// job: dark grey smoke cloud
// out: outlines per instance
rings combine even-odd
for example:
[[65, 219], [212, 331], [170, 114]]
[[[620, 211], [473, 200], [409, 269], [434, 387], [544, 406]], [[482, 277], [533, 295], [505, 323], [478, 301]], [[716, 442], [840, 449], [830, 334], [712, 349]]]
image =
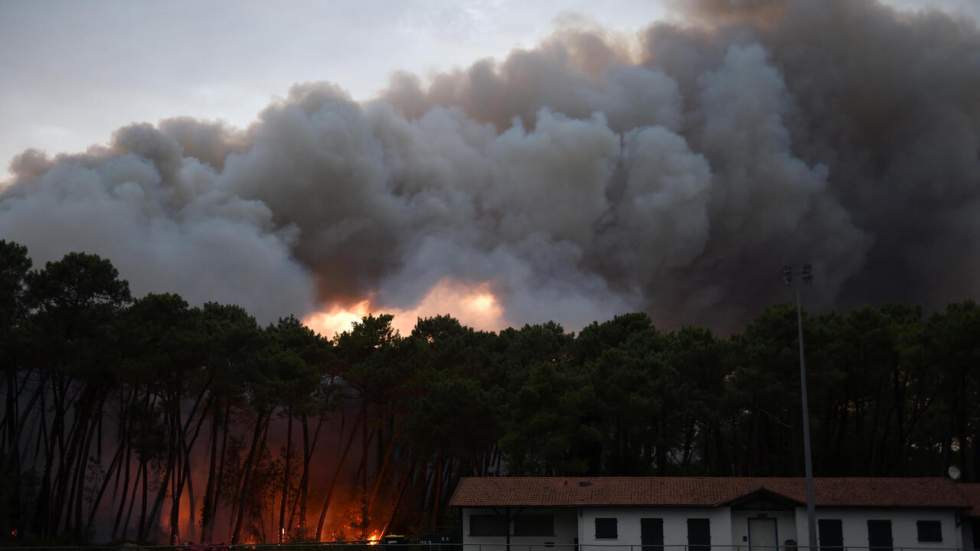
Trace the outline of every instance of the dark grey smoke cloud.
[[442, 277], [467, 282], [490, 281], [511, 323], [556, 319], [574, 327], [626, 310], [647, 309], [658, 322], [729, 326], [788, 296], [778, 277], [783, 263], [810, 261], [816, 270], [813, 304], [823, 307], [885, 301], [910, 301], [933, 305], [977, 295], [980, 254], [980, 35], [975, 22], [940, 14], [904, 15], [871, 0], [702, 0], [684, 3], [689, 25], [654, 24], [635, 43], [598, 28], [564, 28], [538, 47], [424, 80], [409, 74], [396, 75], [378, 100], [358, 104], [333, 84], [298, 84], [245, 131], [187, 118], [119, 129], [110, 147], [52, 159], [26, 151], [13, 163], [14, 185], [0, 195], [0, 236], [27, 244], [38, 261], [81, 248], [110, 256], [137, 291], [177, 290], [193, 301], [218, 300], [243, 304], [265, 320], [290, 312], [305, 313], [324, 303], [350, 303], [370, 296], [376, 305], [408, 308]]

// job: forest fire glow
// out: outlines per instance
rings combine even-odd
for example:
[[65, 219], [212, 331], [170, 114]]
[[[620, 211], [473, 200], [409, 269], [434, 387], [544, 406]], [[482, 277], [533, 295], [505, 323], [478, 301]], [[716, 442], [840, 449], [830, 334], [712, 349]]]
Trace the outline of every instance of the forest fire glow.
[[505, 327], [504, 311], [489, 283], [467, 284], [445, 278], [435, 284], [415, 306], [407, 309], [386, 307], [365, 299], [347, 307], [335, 306], [314, 313], [304, 318], [304, 323], [313, 330], [328, 337], [351, 328], [351, 324], [372, 313], [391, 313], [394, 317], [392, 324], [403, 336], [411, 332], [418, 318], [423, 318], [446, 314], [452, 315], [463, 324], [481, 330], [495, 331]]

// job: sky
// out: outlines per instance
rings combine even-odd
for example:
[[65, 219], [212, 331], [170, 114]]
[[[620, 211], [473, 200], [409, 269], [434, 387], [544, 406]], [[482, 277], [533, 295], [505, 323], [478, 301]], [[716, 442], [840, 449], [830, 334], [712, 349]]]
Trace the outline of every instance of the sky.
[[238, 126], [247, 125], [272, 97], [284, 95], [295, 82], [327, 80], [339, 85], [357, 99], [368, 99], [385, 86], [391, 73], [401, 69], [421, 74], [467, 65], [476, 59], [504, 54], [514, 48], [532, 46], [553, 28], [557, 17], [584, 12], [605, 26], [634, 30], [663, 15], [663, 7], [649, 1], [596, 2], [592, 0], [478, 1], [368, 0], [325, 2], [200, 1], [134, 2], [99, 0], [82, 2], [57, 0], [23, 1], [0, 0], [0, 128], [0, 162], [5, 168], [13, 155], [31, 146], [53, 152], [81, 150], [93, 143], [105, 143], [114, 129], [134, 121], [152, 121], [182, 115], [224, 120]]
[[[514, 48], [531, 47], [551, 32], [563, 17], [583, 17], [612, 29], [628, 32], [639, 30], [653, 20], [670, 17], [664, 3], [656, 0], [483, 0], [430, 1], [422, 0], [291, 1], [287, 2], [188, 0], [162, 2], [109, 0], [0, 0], [0, 180], [7, 178], [10, 159], [29, 147], [53, 153], [81, 151], [93, 144], [106, 143], [115, 129], [133, 122], [154, 122], [172, 116], [191, 116], [245, 126], [274, 98], [284, 95], [292, 83], [327, 80], [341, 86], [356, 99], [368, 99], [384, 88], [392, 72], [402, 70], [422, 75], [464, 66], [484, 57], [501, 57]], [[980, 0], [888, 0], [906, 9], [939, 8], [980, 17]]]

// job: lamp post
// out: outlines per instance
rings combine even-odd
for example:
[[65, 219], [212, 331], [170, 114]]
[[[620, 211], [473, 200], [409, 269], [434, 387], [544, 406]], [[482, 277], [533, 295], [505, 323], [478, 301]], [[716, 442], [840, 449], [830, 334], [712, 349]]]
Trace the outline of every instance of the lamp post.
[[[783, 275], [785, 283], [793, 286], [795, 293], [798, 329], [799, 354], [802, 418], [804, 449], [806, 500], [808, 520], [808, 551], [817, 551], [817, 532], [815, 506], [815, 497], [809, 424], [807, 384], [804, 350], [804, 343], [800, 289], [800, 285], [794, 282], [794, 270], [792, 266], [784, 266]], [[811, 265], [807, 264], [802, 267], [799, 279], [805, 284], [810, 284], [813, 278]]]

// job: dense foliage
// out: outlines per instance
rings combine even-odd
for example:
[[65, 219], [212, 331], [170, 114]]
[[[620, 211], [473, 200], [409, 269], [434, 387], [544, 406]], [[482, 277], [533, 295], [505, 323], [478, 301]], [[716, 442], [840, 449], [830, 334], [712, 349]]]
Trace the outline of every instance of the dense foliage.
[[[0, 240], [0, 334], [4, 403], [0, 428], [0, 529], [19, 541], [168, 540], [272, 541], [362, 537], [373, 529], [434, 530], [450, 518], [444, 506], [459, 476], [495, 474], [622, 474], [797, 475], [802, 469], [795, 309], [773, 306], [735, 335], [721, 338], [697, 326], [661, 331], [643, 314], [623, 315], [573, 334], [552, 323], [490, 333], [471, 330], [450, 317], [421, 318], [409, 336], [393, 331], [390, 316], [367, 317], [334, 339], [319, 337], [291, 316], [265, 328], [237, 306], [209, 304], [194, 308], [172, 293], [134, 298], [109, 261], [77, 252], [33, 270], [25, 247]], [[952, 463], [961, 467], [970, 481], [980, 476], [980, 307], [968, 301], [927, 316], [916, 306], [869, 307], [805, 318], [815, 462], [818, 475], [939, 475]], [[342, 496], [353, 496], [355, 514], [338, 529], [328, 521]]]

